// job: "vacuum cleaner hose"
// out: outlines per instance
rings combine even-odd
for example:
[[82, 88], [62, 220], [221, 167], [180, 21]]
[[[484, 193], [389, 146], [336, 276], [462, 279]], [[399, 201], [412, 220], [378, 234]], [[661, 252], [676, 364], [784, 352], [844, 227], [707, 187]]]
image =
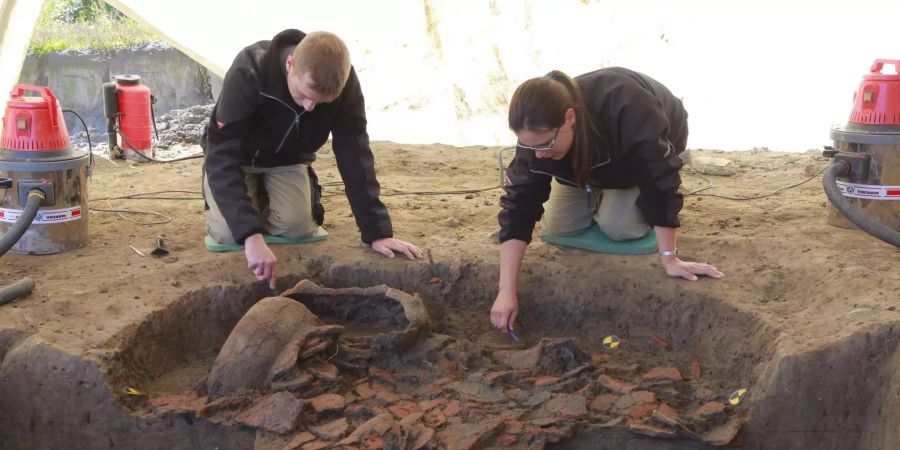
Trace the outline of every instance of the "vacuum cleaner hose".
[[26, 204], [22, 213], [10, 229], [0, 237], [0, 256], [2, 256], [17, 243], [27, 230], [31, 224], [37, 213], [40, 205], [45, 197], [44, 193], [37, 189], [33, 189], [28, 194]]
[[896, 231], [865, 215], [845, 198], [840, 189], [837, 183], [837, 178], [841, 176], [846, 176], [850, 172], [850, 167], [846, 162], [841, 161], [832, 163], [825, 172], [823, 181], [824, 189], [829, 200], [838, 210], [842, 214], [851, 222], [862, 230], [879, 239], [895, 246], [900, 247], [900, 232]]
[[12, 301], [18, 298], [23, 297], [31, 293], [35, 286], [35, 282], [31, 277], [26, 277], [18, 281], [4, 287], [0, 288], [0, 305], [3, 305]]

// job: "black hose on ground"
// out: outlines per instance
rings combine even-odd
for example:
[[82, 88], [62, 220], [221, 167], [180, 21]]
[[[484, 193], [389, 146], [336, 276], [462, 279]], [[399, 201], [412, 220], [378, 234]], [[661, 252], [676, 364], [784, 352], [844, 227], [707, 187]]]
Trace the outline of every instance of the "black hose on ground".
[[3, 305], [19, 298], [26, 296], [31, 293], [35, 286], [35, 282], [31, 277], [26, 277], [18, 281], [4, 287], [0, 288], [0, 305]]
[[45, 194], [41, 191], [37, 189], [33, 189], [28, 194], [26, 203], [22, 213], [14, 224], [0, 238], [0, 256], [2, 256], [15, 245], [28, 229], [37, 213], [40, 205], [45, 198]]
[[900, 233], [867, 216], [846, 199], [842, 193], [837, 183], [837, 178], [849, 174], [850, 170], [850, 166], [845, 162], [840, 161], [832, 163], [825, 172], [823, 181], [824, 189], [829, 200], [838, 210], [842, 214], [852, 223], [862, 230], [879, 239], [895, 246], [900, 247]]

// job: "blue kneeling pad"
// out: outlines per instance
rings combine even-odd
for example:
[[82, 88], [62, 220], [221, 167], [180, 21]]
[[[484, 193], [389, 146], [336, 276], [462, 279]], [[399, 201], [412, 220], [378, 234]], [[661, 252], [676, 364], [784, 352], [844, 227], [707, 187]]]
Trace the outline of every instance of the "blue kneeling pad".
[[[326, 240], [328, 233], [324, 228], [318, 227], [316, 231], [310, 236], [294, 240], [283, 237], [270, 235], [264, 235], [264, 241], [268, 244], [301, 244]], [[205, 235], [204, 243], [208, 251], [215, 252], [223, 252], [243, 250], [244, 245], [228, 244], [223, 244], [216, 242], [210, 235]]]
[[602, 232], [596, 222], [592, 222], [591, 226], [585, 230], [572, 235], [563, 236], [545, 233], [540, 236], [543, 242], [582, 249], [594, 252], [614, 254], [649, 254], [656, 253], [658, 249], [655, 233], [652, 229], [644, 236], [637, 239], [625, 241], [614, 241]]

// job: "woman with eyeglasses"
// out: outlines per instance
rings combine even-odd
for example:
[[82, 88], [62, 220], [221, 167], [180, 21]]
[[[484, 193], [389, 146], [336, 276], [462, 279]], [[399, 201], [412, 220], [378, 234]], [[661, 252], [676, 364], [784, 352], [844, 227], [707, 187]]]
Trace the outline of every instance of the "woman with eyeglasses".
[[502, 330], [512, 330], [518, 313], [517, 280], [520, 266], [536, 222], [543, 217], [544, 231], [559, 235], [571, 235], [587, 229], [596, 221], [602, 231], [613, 240], [621, 241], [641, 238], [653, 229], [659, 246], [662, 266], [669, 276], [695, 280], [701, 275], [720, 279], [725, 275], [712, 265], [683, 261], [677, 257], [676, 236], [683, 197], [679, 190], [682, 161], [679, 155], [685, 150], [688, 133], [687, 114], [681, 102], [662, 84], [646, 75], [623, 68], [605, 68], [579, 76], [574, 80], [560, 71], [553, 71], [542, 77], [530, 79], [518, 87], [510, 101], [509, 126], [518, 138], [515, 158], [508, 168], [506, 193], [501, 199], [500, 226], [501, 255], [499, 292], [491, 310], [491, 324]]

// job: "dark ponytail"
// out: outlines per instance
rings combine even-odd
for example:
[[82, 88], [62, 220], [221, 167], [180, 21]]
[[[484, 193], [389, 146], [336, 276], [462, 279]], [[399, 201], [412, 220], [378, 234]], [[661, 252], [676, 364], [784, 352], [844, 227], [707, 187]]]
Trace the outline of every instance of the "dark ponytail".
[[586, 186], [589, 181], [591, 168], [598, 157], [593, 147], [604, 144], [598, 140], [603, 139], [586, 106], [577, 85], [568, 75], [560, 71], [555, 70], [542, 77], [528, 80], [518, 87], [511, 100], [509, 114], [509, 126], [512, 131], [517, 132], [523, 130], [552, 129], [562, 126], [565, 120], [565, 113], [568, 108], [573, 108], [576, 112], [576, 119], [572, 152], [573, 170], [576, 182], [580, 186]]

